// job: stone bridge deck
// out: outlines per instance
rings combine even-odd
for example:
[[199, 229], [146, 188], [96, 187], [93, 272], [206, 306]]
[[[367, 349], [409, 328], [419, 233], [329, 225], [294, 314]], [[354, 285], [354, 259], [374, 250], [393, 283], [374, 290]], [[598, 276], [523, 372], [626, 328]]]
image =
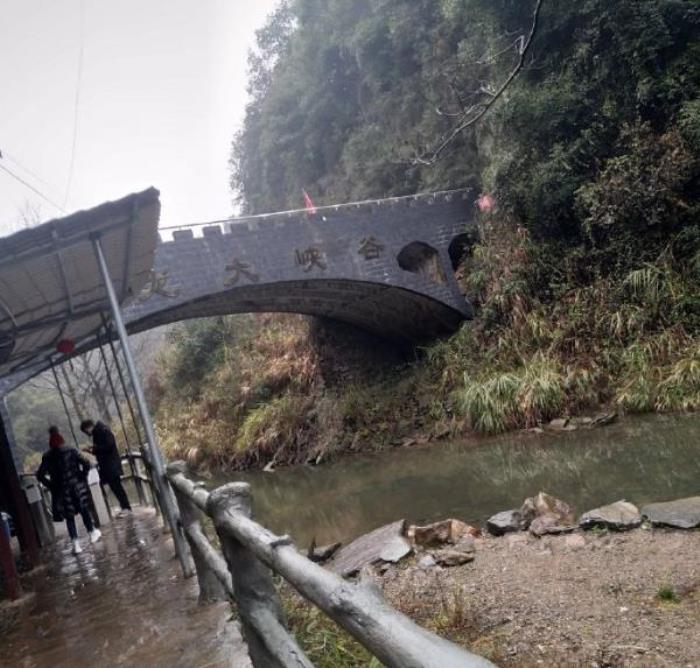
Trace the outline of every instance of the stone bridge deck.
[[420, 342], [453, 332], [464, 319], [472, 316], [472, 307], [460, 293], [453, 271], [459, 258], [476, 237], [474, 194], [470, 189], [319, 208], [315, 213], [301, 211], [255, 216], [224, 224], [178, 230], [158, 244], [150, 283], [125, 311], [125, 320], [130, 333], [189, 318], [247, 312], [291, 312], [321, 316], [344, 321], [388, 339]]
[[[152, 509], [136, 508], [133, 516], [118, 520], [103, 530], [103, 540], [88, 548], [84, 530], [80, 526], [84, 552], [77, 556], [71, 555], [67, 539], [58, 539], [47, 568], [22, 583], [26, 590], [35, 590], [18, 608], [20, 618], [0, 635], [0, 665], [4, 668], [89, 668], [114, 666], [133, 668], [244, 668], [250, 664], [227, 604], [198, 606], [196, 580], [183, 581], [169, 539], [165, 536]], [[0, 615], [9, 615], [6, 608]]]

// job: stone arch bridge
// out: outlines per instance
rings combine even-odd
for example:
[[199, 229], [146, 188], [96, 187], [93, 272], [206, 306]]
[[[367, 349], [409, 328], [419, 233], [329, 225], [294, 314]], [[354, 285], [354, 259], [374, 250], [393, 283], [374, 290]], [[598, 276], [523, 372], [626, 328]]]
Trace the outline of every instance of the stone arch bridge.
[[413, 343], [425, 341], [454, 331], [464, 319], [472, 316], [472, 307], [459, 292], [453, 269], [476, 234], [474, 193], [469, 189], [318, 208], [315, 212], [301, 211], [249, 217], [216, 225], [174, 230], [171, 240], [159, 240], [150, 281], [124, 312], [127, 329], [133, 333], [187, 318], [249, 312], [291, 312], [321, 316], [343, 321], [383, 337]]

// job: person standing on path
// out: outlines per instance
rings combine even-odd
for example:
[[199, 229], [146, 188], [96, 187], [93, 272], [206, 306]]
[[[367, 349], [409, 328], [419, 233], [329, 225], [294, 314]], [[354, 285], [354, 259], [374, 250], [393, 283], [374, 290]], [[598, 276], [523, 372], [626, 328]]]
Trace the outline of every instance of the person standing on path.
[[89, 510], [90, 493], [86, 478], [92, 464], [74, 448], [67, 446], [57, 427], [51, 426], [49, 430], [49, 450], [43, 455], [41, 464], [36, 474], [38, 481], [51, 491], [53, 522], [59, 522], [65, 520], [72, 543], [72, 554], [78, 554], [82, 552], [78, 537], [75, 515], [80, 514], [92, 544], [101, 539], [101, 532], [94, 526]]
[[131, 512], [131, 506], [126, 492], [121, 482], [122, 468], [121, 460], [114, 435], [110, 429], [103, 423], [99, 421], [95, 423], [89, 419], [81, 422], [80, 428], [83, 433], [92, 437], [93, 444], [92, 448], [86, 448], [85, 451], [96, 456], [100, 480], [103, 485], [108, 485], [118, 500], [122, 512]]

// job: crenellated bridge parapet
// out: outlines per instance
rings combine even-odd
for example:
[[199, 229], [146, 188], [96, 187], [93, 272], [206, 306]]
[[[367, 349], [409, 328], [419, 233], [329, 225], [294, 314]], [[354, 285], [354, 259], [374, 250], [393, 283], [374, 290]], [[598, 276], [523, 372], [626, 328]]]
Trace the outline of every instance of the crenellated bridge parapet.
[[298, 211], [243, 218], [214, 225], [178, 229], [158, 243], [151, 281], [124, 312], [130, 333], [188, 318], [246, 312], [295, 312], [341, 320], [387, 338], [418, 343], [454, 331], [462, 320], [472, 316], [472, 308], [460, 293], [453, 272], [464, 249], [476, 235], [474, 195], [469, 189], [318, 208], [315, 212]]

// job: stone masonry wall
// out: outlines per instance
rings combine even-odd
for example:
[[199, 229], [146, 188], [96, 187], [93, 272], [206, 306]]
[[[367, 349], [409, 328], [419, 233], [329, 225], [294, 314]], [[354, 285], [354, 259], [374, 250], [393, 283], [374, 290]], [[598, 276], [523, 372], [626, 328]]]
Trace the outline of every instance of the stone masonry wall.
[[[329, 317], [345, 321], [386, 337], [419, 342], [454, 330], [464, 318], [472, 317], [472, 309], [459, 292], [449, 254], [450, 243], [463, 234], [475, 235], [474, 200], [472, 191], [454, 191], [318, 209], [317, 213], [299, 212], [267, 215], [216, 226], [174, 231], [172, 240], [160, 240], [151, 281], [124, 312], [129, 331], [140, 331], [186, 318], [241, 312], [296, 312]], [[444, 283], [399, 267], [398, 256], [408, 245], [419, 243], [435, 254], [443, 269]]]

